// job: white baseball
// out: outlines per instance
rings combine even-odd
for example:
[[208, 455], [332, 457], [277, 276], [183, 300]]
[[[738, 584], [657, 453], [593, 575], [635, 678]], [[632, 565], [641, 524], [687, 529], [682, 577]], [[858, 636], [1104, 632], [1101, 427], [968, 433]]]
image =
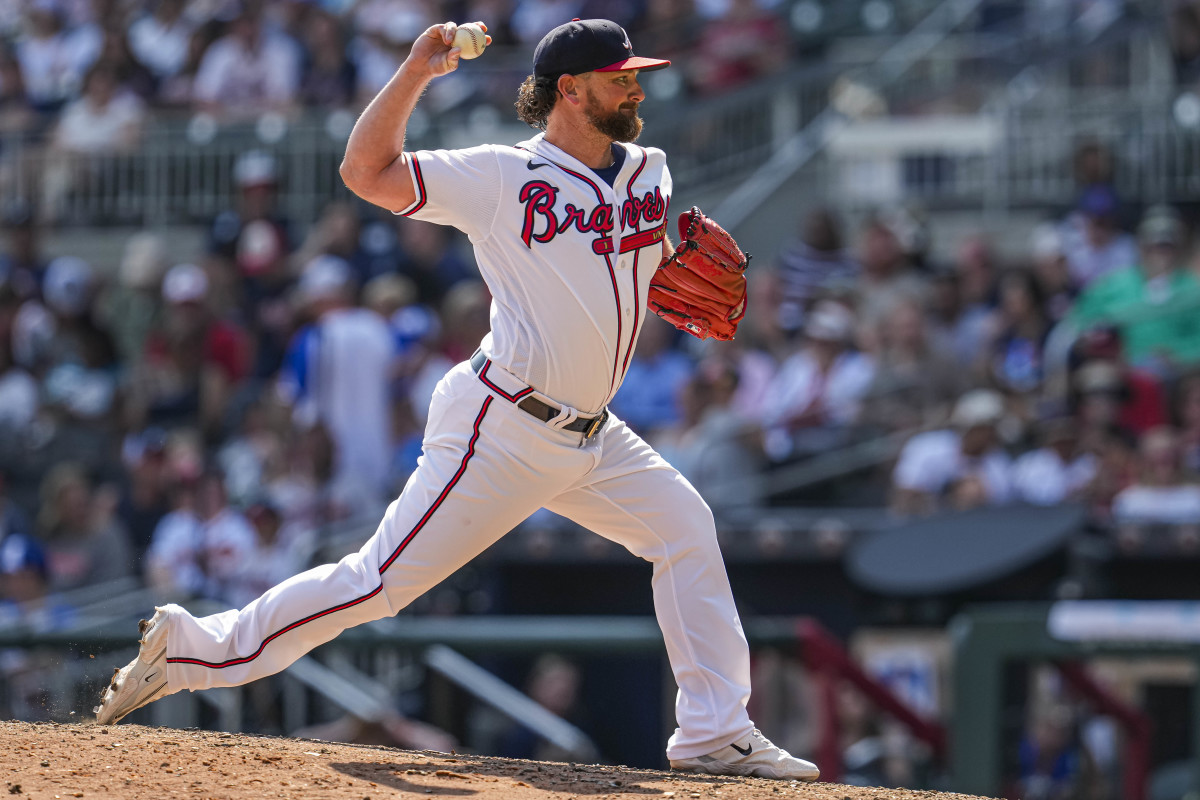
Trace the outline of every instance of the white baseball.
[[486, 34], [479, 23], [466, 23], [458, 26], [451, 46], [461, 48], [461, 59], [473, 59], [479, 57], [483, 52], [486, 46]]

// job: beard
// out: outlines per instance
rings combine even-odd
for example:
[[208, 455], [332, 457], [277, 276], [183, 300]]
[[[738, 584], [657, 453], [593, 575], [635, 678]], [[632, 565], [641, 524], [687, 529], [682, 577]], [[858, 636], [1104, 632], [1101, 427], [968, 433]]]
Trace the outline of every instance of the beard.
[[629, 114], [620, 109], [610, 113], [604, 112], [594, 100], [590, 99], [585, 109], [585, 115], [588, 121], [598, 132], [614, 141], [631, 143], [637, 140], [642, 130], [643, 120], [636, 114], [636, 105], [632, 106], [633, 113]]

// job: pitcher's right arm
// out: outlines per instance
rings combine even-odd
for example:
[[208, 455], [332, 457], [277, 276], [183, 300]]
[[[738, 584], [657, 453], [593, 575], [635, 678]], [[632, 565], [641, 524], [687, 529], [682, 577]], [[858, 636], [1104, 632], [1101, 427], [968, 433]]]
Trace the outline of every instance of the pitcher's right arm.
[[451, 46], [457, 29], [456, 23], [448, 22], [430, 27], [415, 41], [408, 57], [385, 86], [368, 105], [352, 130], [339, 172], [347, 188], [366, 201], [393, 211], [408, 207], [416, 199], [416, 191], [403, 149], [407, 122], [421, 94], [432, 79], [458, 69], [461, 49]]

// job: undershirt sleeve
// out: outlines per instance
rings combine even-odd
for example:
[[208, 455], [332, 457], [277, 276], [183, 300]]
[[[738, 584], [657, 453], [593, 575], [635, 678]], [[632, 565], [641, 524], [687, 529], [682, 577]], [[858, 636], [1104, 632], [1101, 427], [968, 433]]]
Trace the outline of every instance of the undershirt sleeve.
[[487, 238], [498, 210], [501, 187], [501, 179], [498, 159], [494, 146], [485, 145], [461, 150], [424, 150], [405, 154], [418, 196], [412, 205], [395, 212], [397, 215], [452, 226], [464, 232], [473, 243]]

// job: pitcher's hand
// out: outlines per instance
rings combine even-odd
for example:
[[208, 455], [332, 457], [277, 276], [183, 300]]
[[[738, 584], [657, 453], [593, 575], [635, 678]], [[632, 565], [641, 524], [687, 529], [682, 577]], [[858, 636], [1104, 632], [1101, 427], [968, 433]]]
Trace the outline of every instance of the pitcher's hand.
[[[458, 26], [456, 22], [447, 22], [429, 27], [414, 43], [407, 61], [431, 77], [435, 77], [447, 74], [458, 68], [462, 48], [454, 47], [453, 43]], [[478, 22], [485, 32], [487, 28], [484, 23]], [[491, 44], [491, 37], [487, 36], [487, 44]]]

